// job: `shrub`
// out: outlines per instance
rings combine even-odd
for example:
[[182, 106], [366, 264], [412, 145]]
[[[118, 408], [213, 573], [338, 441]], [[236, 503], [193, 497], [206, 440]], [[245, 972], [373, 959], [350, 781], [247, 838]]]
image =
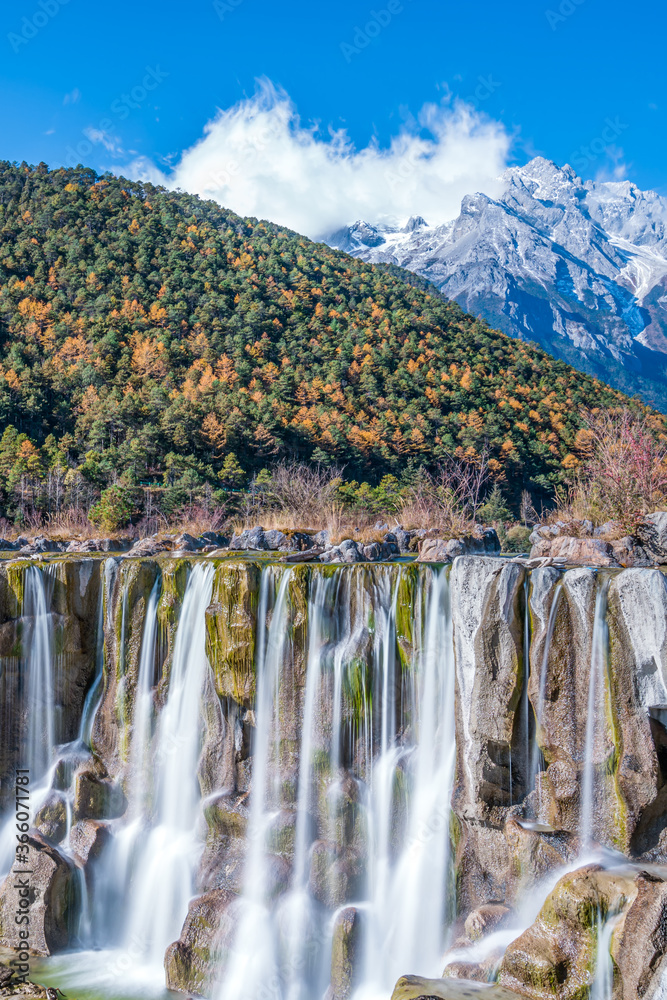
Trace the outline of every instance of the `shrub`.
[[104, 490], [101, 495], [100, 500], [91, 507], [88, 514], [90, 521], [100, 526], [103, 530], [113, 532], [128, 525], [133, 512], [132, 491], [119, 485], [113, 485]]
[[529, 539], [532, 530], [523, 525], [517, 524], [507, 530], [503, 543], [503, 549], [508, 552], [524, 553], [530, 550], [531, 546]]

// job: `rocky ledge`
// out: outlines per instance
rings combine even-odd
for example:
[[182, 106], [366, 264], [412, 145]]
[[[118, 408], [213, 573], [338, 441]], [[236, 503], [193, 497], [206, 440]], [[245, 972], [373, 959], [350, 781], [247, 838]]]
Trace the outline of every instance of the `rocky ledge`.
[[596, 528], [590, 520], [560, 521], [536, 527], [530, 536], [532, 558], [551, 558], [570, 564], [581, 564], [595, 566], [638, 568], [656, 565], [667, 565], [667, 512], [656, 512], [641, 518], [632, 534], [625, 534], [617, 522], [609, 522]]

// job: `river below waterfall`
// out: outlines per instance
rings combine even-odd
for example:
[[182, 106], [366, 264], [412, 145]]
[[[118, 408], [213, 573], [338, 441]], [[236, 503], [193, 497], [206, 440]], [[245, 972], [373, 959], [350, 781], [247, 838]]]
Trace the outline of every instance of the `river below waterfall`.
[[[637, 996], [659, 1000], [667, 966], [667, 880], [667, 586], [659, 570], [528, 569], [520, 560], [464, 556], [445, 566], [393, 563], [344, 566], [290, 565], [251, 559], [81, 557], [0, 562], [0, 870], [17, 865], [13, 787], [17, 767], [29, 770], [31, 782], [30, 848], [34, 881], [31, 922], [32, 977], [83, 1000], [161, 1000], [169, 989], [220, 1000], [387, 1000], [406, 974], [437, 982], [428, 987], [403, 982], [396, 997], [457, 996], [456, 979], [532, 997], [569, 997], [576, 984], [600, 1000], [636, 981]], [[17, 891], [8, 877], [0, 890], [0, 944], [15, 947]]]

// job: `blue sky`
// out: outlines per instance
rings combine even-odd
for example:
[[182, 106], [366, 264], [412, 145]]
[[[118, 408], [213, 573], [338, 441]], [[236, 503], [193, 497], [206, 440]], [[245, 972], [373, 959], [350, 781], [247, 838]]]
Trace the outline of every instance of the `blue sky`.
[[166, 174], [218, 113], [255, 94], [257, 79], [269, 80], [287, 94], [303, 125], [318, 124], [324, 142], [330, 128], [344, 128], [355, 147], [364, 148], [374, 140], [384, 147], [405, 128], [420, 129], [414, 122], [425, 103], [453, 106], [457, 99], [471, 102], [476, 115], [498, 123], [510, 141], [505, 160], [520, 163], [539, 152], [561, 164], [577, 158], [579, 172], [585, 177], [626, 175], [640, 186], [667, 192], [665, 169], [667, 135], [664, 42], [667, 20], [664, 5], [637, 0], [631, 7], [619, 0], [564, 0], [458, 3], [447, 0], [359, 0], [269, 2], [265, 0], [165, 0], [161, 3], [119, 0], [112, 5], [72, 0], [16, 0], [0, 11], [0, 157], [59, 165], [74, 157], [97, 169], [118, 169], [141, 158]]

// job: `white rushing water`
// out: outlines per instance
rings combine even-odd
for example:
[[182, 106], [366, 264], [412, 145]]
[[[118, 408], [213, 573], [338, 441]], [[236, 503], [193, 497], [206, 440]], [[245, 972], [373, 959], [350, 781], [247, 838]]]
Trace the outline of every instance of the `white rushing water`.
[[[54, 690], [53, 621], [51, 606], [54, 579], [52, 567], [39, 568], [33, 565], [25, 568], [23, 576], [23, 600], [21, 609], [22, 645], [22, 657], [13, 668], [19, 670], [21, 683], [25, 690], [19, 737], [19, 766], [29, 769], [31, 781], [31, 814], [35, 815], [49, 791], [56, 747], [56, 727]], [[15, 818], [11, 815], [0, 824], [0, 875], [4, 875], [12, 864], [15, 840]]]
[[[193, 568], [187, 584], [177, 630], [166, 705], [161, 713], [156, 740], [155, 768], [156, 804], [150, 832], [142, 839], [126, 901], [126, 946], [144, 941], [144, 963], [162, 968], [166, 946], [178, 937], [194, 887], [193, 877], [201, 847], [196, 835], [200, 798], [196, 776], [202, 737], [200, 701], [208, 664], [205, 649], [205, 611], [210, 602], [214, 569], [212, 565], [200, 563]], [[145, 672], [149, 673], [154, 632], [148, 627]], [[149, 603], [155, 605], [155, 593]]]
[[[280, 713], [282, 676], [289, 666], [290, 571], [263, 570], [258, 617], [256, 725], [245, 884], [231, 956], [216, 996], [254, 999], [267, 993], [281, 1000], [308, 1000], [326, 993], [330, 972], [332, 922], [336, 912], [313, 893], [311, 868], [318, 783], [322, 774], [322, 735], [331, 717], [331, 737], [326, 749], [327, 801], [332, 818], [329, 835], [333, 843], [343, 780], [357, 782], [367, 851], [364, 876], [359, 883], [360, 896], [348, 899], [360, 914], [363, 930], [357, 997], [388, 996], [398, 976], [408, 967], [425, 975], [439, 975], [447, 928], [449, 820], [455, 757], [454, 724], [454, 670], [447, 572], [421, 570], [414, 587], [414, 606], [410, 611], [414, 649], [406, 667], [398, 659], [397, 606], [400, 574], [395, 567], [376, 568], [371, 577], [360, 566], [351, 571], [313, 572], [309, 585], [303, 702], [299, 708], [299, 767], [294, 806], [294, 856], [289, 888], [276, 902], [268, 873], [272, 854], [270, 832], [286, 807], [272, 775], [283, 724]], [[361, 712], [349, 730], [349, 723], [352, 696]], [[370, 677], [377, 703], [368, 701]]]

